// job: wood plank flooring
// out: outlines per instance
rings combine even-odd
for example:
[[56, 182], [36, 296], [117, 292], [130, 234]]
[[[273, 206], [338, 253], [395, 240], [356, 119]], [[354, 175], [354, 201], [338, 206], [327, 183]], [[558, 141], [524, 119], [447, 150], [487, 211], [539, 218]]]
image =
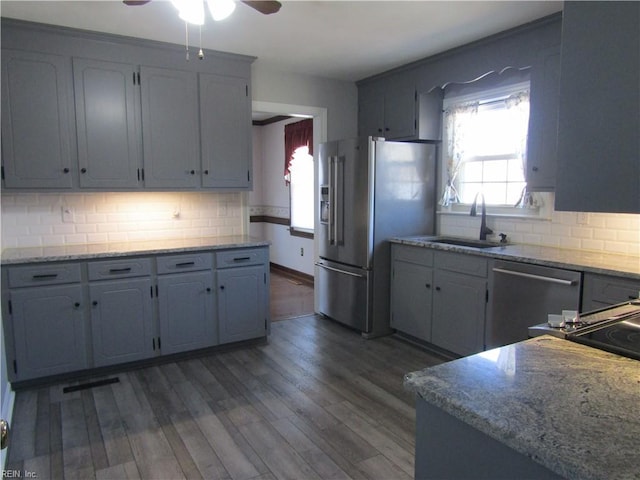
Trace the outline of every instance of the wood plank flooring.
[[284, 273], [280, 270], [272, 268], [270, 276], [270, 309], [271, 319], [273, 322], [305, 315], [309, 315], [314, 313], [314, 294], [313, 287], [299, 280]]
[[68, 383], [17, 392], [7, 469], [36, 475], [40, 479], [124, 479], [131, 478], [154, 479], [382, 479], [389, 480], [414, 478], [414, 398], [402, 389], [404, 374], [442, 361], [394, 336], [364, 341], [360, 335], [330, 320], [313, 315], [274, 323], [268, 342], [113, 375], [120, 382], [69, 393], [61, 392]]

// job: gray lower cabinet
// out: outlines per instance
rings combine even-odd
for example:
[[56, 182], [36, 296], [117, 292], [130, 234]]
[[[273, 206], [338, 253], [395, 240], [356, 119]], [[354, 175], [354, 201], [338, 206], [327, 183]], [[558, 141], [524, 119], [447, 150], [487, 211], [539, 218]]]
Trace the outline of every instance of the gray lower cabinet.
[[69, 60], [65, 57], [49, 54], [2, 49], [2, 154], [4, 186], [8, 188], [43, 188], [72, 189], [75, 170], [75, 162], [72, 155], [73, 131], [70, 120], [72, 106], [71, 73]]
[[582, 311], [585, 312], [607, 307], [607, 306], [640, 298], [640, 281], [631, 279], [598, 274], [585, 273], [583, 280]]
[[251, 123], [251, 100], [247, 81], [241, 78], [201, 73], [199, 77], [200, 111], [200, 121], [202, 148], [202, 187], [208, 187], [242, 189], [250, 189], [252, 185], [252, 155], [251, 134], [248, 130]]
[[93, 365], [97, 367], [134, 361], [148, 358], [156, 354], [156, 343], [153, 326], [153, 289], [151, 273], [152, 258], [89, 262], [88, 267], [90, 312], [93, 353]]
[[142, 360], [157, 356], [177, 353], [266, 336], [270, 332], [269, 303], [269, 247], [253, 247], [189, 253], [71, 262], [67, 263], [47, 262], [2, 267], [2, 311], [6, 348], [2, 354], [6, 355], [10, 382], [22, 381]]
[[80, 188], [111, 188], [116, 189], [140, 187], [142, 162], [142, 134], [140, 128], [140, 106], [139, 91], [135, 83], [138, 68], [134, 65], [78, 58], [73, 58], [73, 65], [78, 151], [78, 162], [80, 170]]
[[486, 259], [464, 254], [434, 251], [425, 248], [392, 244], [391, 326], [402, 332], [459, 355], [468, 355], [484, 350], [484, 335], [487, 295], [487, 277], [488, 265]]
[[10, 267], [3, 274], [3, 289], [5, 298], [3, 314], [4, 319], [8, 372], [11, 381], [19, 381], [84, 369], [88, 366], [86, 351], [85, 313], [84, 294], [79, 266], [75, 264], [52, 264], [48, 265], [30, 265]]
[[213, 346], [218, 343], [216, 328], [217, 322], [214, 304], [212, 254], [208, 253], [202, 254], [198, 254], [161, 257], [157, 258], [158, 278], [158, 313], [160, 333], [160, 349], [163, 354], [169, 354]]
[[150, 278], [139, 278], [135, 279], [90, 283], [89, 292], [91, 303], [91, 319], [94, 367], [134, 361], [154, 356], [154, 340], [152, 327], [153, 313], [150, 291], [152, 286]]
[[434, 277], [435, 289], [433, 303], [432, 343], [442, 348], [464, 356], [484, 351], [484, 329], [487, 282], [486, 278], [476, 277], [459, 272], [436, 269]]
[[267, 336], [270, 327], [269, 320], [269, 301], [268, 266], [267, 251], [262, 249], [240, 250], [216, 253], [216, 282], [217, 290], [219, 335], [220, 343], [227, 343]]
[[426, 249], [392, 244], [391, 248], [392, 256], [391, 307], [391, 316], [390, 323], [392, 328], [431, 343], [432, 314], [433, 268], [433, 252]]
[[142, 107], [142, 116], [145, 186], [154, 188], [193, 189], [200, 186], [200, 144], [198, 110], [198, 76], [193, 72], [142, 66], [140, 72]]
[[11, 292], [11, 299], [14, 333], [15, 362], [14, 369], [16, 379], [22, 380], [79, 370], [86, 368], [85, 334], [82, 285], [69, 285], [19, 289]]

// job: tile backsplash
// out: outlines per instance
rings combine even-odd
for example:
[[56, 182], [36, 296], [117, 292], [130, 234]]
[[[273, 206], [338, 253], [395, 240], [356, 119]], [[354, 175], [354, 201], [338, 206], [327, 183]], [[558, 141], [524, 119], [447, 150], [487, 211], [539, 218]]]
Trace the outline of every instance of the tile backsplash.
[[[559, 212], [552, 211], [549, 219], [531, 219], [511, 217], [487, 216], [487, 225], [494, 231], [494, 235], [488, 238], [497, 240], [499, 232], [507, 234], [510, 242], [516, 243], [595, 251], [605, 251], [609, 253], [640, 256], [640, 215], [630, 214], [618, 214]], [[474, 217], [458, 214], [438, 214], [437, 232], [442, 235], [452, 235], [473, 238], [479, 236], [480, 216]]]
[[95, 243], [193, 237], [236, 235], [243, 233], [242, 193], [178, 192], [109, 192], [105, 193], [1, 193], [1, 247], [52, 246], [83, 243]]

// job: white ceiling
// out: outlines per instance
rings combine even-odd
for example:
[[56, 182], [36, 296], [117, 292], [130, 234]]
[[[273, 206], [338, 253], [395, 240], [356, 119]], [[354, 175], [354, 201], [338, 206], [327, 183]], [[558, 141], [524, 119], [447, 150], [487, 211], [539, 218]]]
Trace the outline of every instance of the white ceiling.
[[[420, 59], [562, 10], [562, 1], [316, 1], [284, 0], [281, 11], [268, 17], [240, 3], [231, 17], [224, 21], [215, 23], [209, 16], [202, 30], [202, 44], [204, 48], [256, 56], [261, 67], [344, 80], [353, 81]], [[171, 3], [165, 0], [154, 0], [145, 6], [127, 7], [120, 0], [102, 1], [4, 1], [0, 1], [0, 14], [6, 17], [183, 44], [185, 40], [185, 27]], [[198, 45], [198, 27], [189, 27], [190, 44]]]

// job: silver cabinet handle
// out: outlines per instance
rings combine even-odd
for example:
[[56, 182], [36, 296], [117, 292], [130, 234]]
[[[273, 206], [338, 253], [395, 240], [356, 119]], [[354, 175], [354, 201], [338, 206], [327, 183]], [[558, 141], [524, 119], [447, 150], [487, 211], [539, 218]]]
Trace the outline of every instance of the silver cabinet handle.
[[365, 278], [365, 276], [363, 275], [350, 272], [327, 266], [323, 264], [319, 263], [316, 262], [315, 265], [321, 268], [322, 268], [339, 273], [359, 278]]
[[532, 274], [498, 268], [491, 269], [495, 272], [515, 276], [531, 279], [552, 283], [569, 286], [575, 285], [577, 283], [576, 281], [560, 279], [552, 277], [543, 276]]

